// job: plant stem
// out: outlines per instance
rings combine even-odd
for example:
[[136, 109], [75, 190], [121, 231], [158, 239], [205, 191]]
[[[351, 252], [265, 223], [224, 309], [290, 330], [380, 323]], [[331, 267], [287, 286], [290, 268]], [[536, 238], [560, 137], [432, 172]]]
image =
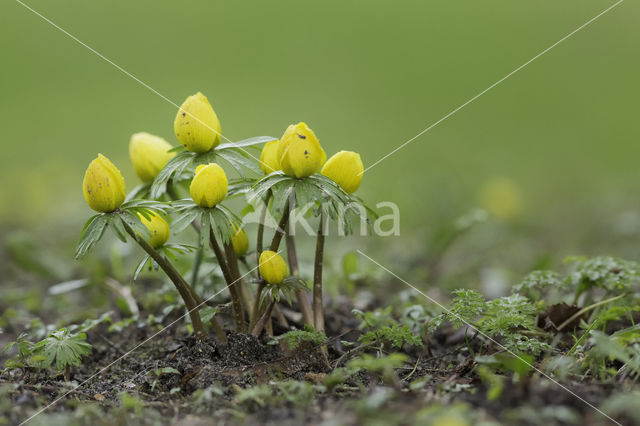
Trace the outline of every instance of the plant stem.
[[[227, 339], [226, 334], [223, 328], [215, 317], [212, 317], [209, 322], [209, 323], [219, 339], [222, 343], [226, 344], [228, 340]], [[191, 289], [192, 296], [196, 302], [198, 308], [204, 307], [208, 303], [195, 292], [191, 286], [188, 287]]]
[[621, 294], [619, 295], [593, 304], [582, 309], [561, 324], [557, 329], [561, 331], [567, 326], [585, 313], [600, 306], [604, 305], [619, 299], [626, 296], [626, 294]]
[[219, 245], [212, 229], [210, 229], [210, 245], [217, 259], [221, 269], [231, 296], [234, 325], [235, 330], [242, 333], [245, 329], [245, 325], [241, 302], [238, 296], [237, 289], [233, 287], [235, 283], [223, 252]]
[[[287, 236], [286, 240], [287, 246], [288, 258], [291, 276], [299, 276], [299, 266], [294, 237], [289, 224], [287, 228]], [[303, 318], [304, 323], [311, 325], [314, 325], [314, 317], [311, 305], [305, 291], [303, 290], [297, 290], [296, 293], [297, 298]]]
[[[199, 307], [203, 307], [206, 303], [195, 291], [193, 287], [196, 285], [201, 264], [203, 259], [204, 251], [202, 247], [197, 250], [192, 270], [191, 283], [193, 284], [188, 286], [189, 291]], [[227, 343], [227, 339], [226, 334], [223, 328], [215, 317], [212, 317], [209, 323], [220, 341], [225, 344]], [[167, 184], [167, 193], [171, 199], [175, 201], [179, 199], [179, 195], [173, 185], [171, 179]], [[194, 220], [191, 224], [199, 237], [200, 234], [200, 225]]]
[[264, 206], [261, 212], [257, 231], [256, 250], [259, 257], [263, 249], [264, 228], [269, 201], [271, 197], [271, 192], [269, 192], [265, 200]]
[[193, 290], [189, 285], [168, 260], [157, 251], [141, 236], [137, 233], [127, 224], [123, 221], [126, 231], [156, 263], [160, 266], [170, 279], [180, 294], [188, 310], [194, 331], [195, 337], [199, 340], [203, 340], [205, 336], [205, 332], [198, 310], [198, 306], [192, 294]]
[[339, 367], [342, 362], [346, 360], [349, 356], [359, 352], [370, 347], [374, 346], [377, 342], [368, 342], [370, 343], [363, 344], [355, 348], [350, 349], [339, 357], [335, 362], [334, 364], [334, 368], [335, 368]]
[[325, 237], [324, 232], [324, 226], [326, 219], [326, 213], [323, 211], [320, 218], [320, 222], [317, 235], [317, 240], [315, 256], [314, 269], [313, 296], [313, 303], [314, 325], [316, 330], [324, 334], [325, 330], [323, 307], [322, 280], [322, 273]]
[[224, 249], [226, 254], [229, 273], [233, 279], [233, 283], [229, 285], [229, 289], [232, 294], [233, 300], [235, 298], [234, 305], [238, 304], [242, 319], [242, 332], [246, 332], [245, 311], [245, 305], [243, 297], [243, 287], [244, 283], [240, 274], [237, 257], [231, 239], [226, 243], [224, 243]]
[[253, 308], [252, 297], [253, 295], [250, 288], [243, 282], [240, 288], [240, 293], [243, 305], [247, 310], [248, 315], [250, 320], [253, 312]]
[[[283, 215], [274, 234], [269, 250], [276, 252], [278, 251], [282, 238], [285, 233], [285, 229], [288, 222], [290, 209], [289, 208], [289, 200], [284, 209]], [[255, 323], [260, 316], [261, 312], [259, 304], [260, 297], [265, 285], [264, 281], [260, 283], [260, 284], [257, 290], [256, 297], [254, 304], [254, 314], [252, 319], [250, 322], [250, 330], [252, 330]], [[259, 254], [258, 256], [258, 263], [259, 261]]]
[[288, 223], [291, 209], [290, 208], [290, 201], [287, 201], [287, 204], [285, 206], [282, 217], [274, 234], [269, 250], [277, 252], [280, 245], [281, 240], [285, 233], [285, 229]]
[[276, 303], [274, 306], [273, 312], [279, 324], [283, 327], [288, 328], [289, 326], [288, 322], [286, 318], [279, 307], [280, 306]]
[[256, 323], [260, 314], [260, 303], [259, 303], [262, 292], [266, 284], [264, 280], [261, 280], [258, 287], [254, 300], [251, 318], [250, 316], [249, 330], [252, 330]]
[[267, 321], [270, 317], [272, 311], [275, 304], [275, 300], [272, 300], [268, 305], [266, 309], [259, 319], [256, 323], [251, 332], [251, 335], [255, 336], [259, 336]]
[[598, 321], [594, 321], [583, 334], [576, 342], [571, 349], [567, 352], [565, 356], [570, 356], [576, 349], [580, 344], [589, 334], [593, 328], [597, 325]]
[[192, 269], [191, 282], [192, 286], [195, 286], [197, 282], [200, 268], [203, 258], [203, 251], [202, 247], [201, 247], [197, 249], [195, 256], [194, 263]]

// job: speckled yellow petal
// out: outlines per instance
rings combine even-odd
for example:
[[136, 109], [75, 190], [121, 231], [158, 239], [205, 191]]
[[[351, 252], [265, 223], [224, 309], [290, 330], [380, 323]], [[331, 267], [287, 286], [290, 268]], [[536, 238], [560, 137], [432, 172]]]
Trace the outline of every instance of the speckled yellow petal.
[[219, 120], [216, 114], [208, 100], [202, 93], [199, 92], [187, 98], [181, 106], [176, 116], [174, 123], [174, 130], [176, 137], [182, 146], [189, 151], [200, 153], [209, 151], [220, 143], [221, 128]]
[[305, 123], [301, 122], [295, 125], [290, 125], [285, 132], [280, 141], [279, 152], [280, 166], [282, 170], [286, 175], [298, 178], [303, 178], [318, 172], [326, 161], [326, 155], [315, 134]]
[[106, 157], [99, 153], [97, 158], [92, 161], [86, 170], [83, 182], [83, 195], [88, 205], [94, 210], [100, 212], [112, 212], [122, 205], [125, 199], [126, 191], [125, 182], [121, 173], [115, 165]]

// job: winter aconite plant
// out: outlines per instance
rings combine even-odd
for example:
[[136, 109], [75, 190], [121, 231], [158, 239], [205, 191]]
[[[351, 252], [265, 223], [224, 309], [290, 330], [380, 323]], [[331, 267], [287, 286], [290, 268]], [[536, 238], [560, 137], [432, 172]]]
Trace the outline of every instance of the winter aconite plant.
[[[102, 153], [89, 164], [83, 182], [83, 194], [88, 205], [97, 212], [84, 226], [75, 257], [84, 256], [102, 237], [108, 227], [123, 242], [132, 241], [146, 253], [131, 276], [136, 278], [146, 265], [155, 270], [162, 269], [180, 295], [188, 313], [195, 337], [202, 340], [211, 328], [221, 342], [226, 342], [226, 331], [231, 325], [236, 332], [258, 335], [265, 329], [270, 330], [271, 316], [280, 312], [279, 304], [286, 303], [299, 310], [306, 329], [324, 335], [323, 293], [322, 278], [325, 240], [329, 219], [336, 220], [346, 234], [351, 233], [354, 218], [368, 223], [373, 214], [354, 193], [360, 186], [364, 169], [360, 156], [356, 152], [340, 151], [329, 159], [312, 129], [305, 123], [291, 124], [280, 139], [262, 136], [235, 142], [222, 143], [221, 123], [208, 100], [201, 92], [187, 98], [178, 111], [174, 121], [174, 132], [180, 146], [173, 147], [163, 138], [143, 132], [134, 134], [130, 139], [129, 152], [134, 171], [143, 183], [127, 194], [122, 172]], [[296, 235], [294, 216], [317, 222], [313, 277], [301, 276], [295, 242]], [[230, 307], [215, 306], [195, 290], [202, 263], [213, 258], [225, 282]], [[254, 245], [245, 228], [243, 216], [254, 212], [259, 219]], [[171, 243], [169, 238], [181, 233], [188, 239], [188, 228], [198, 236], [191, 245]], [[181, 256], [192, 266], [188, 277], [176, 266], [175, 259]], [[243, 196], [246, 207], [233, 211], [227, 204], [227, 200]], [[265, 242], [268, 227], [276, 227], [269, 243]], [[230, 312], [229, 321], [217, 312]], [[283, 239], [286, 243], [286, 258], [281, 246]]]

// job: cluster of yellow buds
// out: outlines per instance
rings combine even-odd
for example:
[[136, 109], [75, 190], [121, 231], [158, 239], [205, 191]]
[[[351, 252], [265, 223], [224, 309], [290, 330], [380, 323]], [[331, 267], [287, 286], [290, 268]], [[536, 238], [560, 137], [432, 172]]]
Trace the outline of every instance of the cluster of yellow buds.
[[319, 172], [333, 180], [349, 194], [353, 193], [359, 188], [364, 170], [363, 164], [359, 154], [351, 151], [339, 151], [327, 161], [326, 154], [313, 130], [305, 122], [289, 125], [280, 140], [268, 142], [263, 148], [260, 158], [260, 166], [265, 175], [280, 170], [285, 174], [292, 177], [301, 178], [307, 177]]
[[[177, 139], [188, 151], [200, 153], [209, 151], [220, 143], [220, 123], [216, 114], [208, 100], [201, 92], [187, 98], [181, 106], [174, 121], [174, 128]], [[119, 208], [124, 202], [126, 194], [124, 178], [119, 170], [107, 157], [100, 154], [90, 164], [86, 171], [83, 183], [83, 192], [85, 200], [92, 209], [102, 213], [110, 213]], [[132, 134], [129, 145], [129, 155], [136, 175], [145, 183], [152, 182], [175, 154], [171, 151], [173, 147], [163, 138], [144, 132]], [[211, 208], [224, 199], [227, 193], [228, 185], [226, 174], [218, 164], [199, 165], [190, 186], [190, 195], [199, 206]], [[155, 214], [148, 220], [141, 216], [141, 221], [150, 231], [149, 243], [156, 248], [162, 245], [169, 239], [169, 226], [163, 218]], [[245, 231], [238, 231], [240, 236]]]
[[[103, 213], [110, 213], [116, 210], [123, 204], [126, 194], [126, 188], [124, 179], [119, 169], [104, 155], [100, 154], [92, 161], [86, 170], [83, 182], [83, 192], [86, 202], [93, 210]], [[159, 215], [151, 211], [149, 220], [141, 215], [139, 216], [142, 223], [146, 226], [150, 233], [148, 240], [149, 244], [155, 248], [162, 246], [169, 238], [170, 233], [168, 223]], [[144, 166], [145, 173], [151, 170]], [[136, 134], [132, 140], [137, 139]], [[139, 152], [136, 147], [135, 153]]]
[[[169, 204], [148, 200], [137, 200], [125, 203], [126, 195], [125, 181], [119, 169], [107, 158], [101, 154], [91, 162], [84, 175], [83, 192], [86, 201], [91, 208], [106, 215], [95, 215], [87, 229], [111, 224], [121, 238], [122, 227], [167, 274], [181, 294], [192, 316], [192, 324], [196, 335], [201, 337], [205, 334], [195, 303], [197, 297], [189, 285], [164, 256], [160, 256], [154, 249], [171, 250], [179, 245], [166, 245], [171, 233], [169, 223], [161, 215], [149, 209], [157, 209], [164, 213], [166, 205], [172, 205], [181, 216], [178, 221], [185, 225], [199, 216], [201, 228], [200, 245], [205, 244], [208, 237], [229, 288], [237, 281], [243, 286], [239, 272], [238, 257], [246, 265], [249, 242], [247, 233], [228, 210], [218, 205], [228, 196], [229, 182], [225, 171], [216, 163], [202, 164], [219, 155], [235, 167], [237, 163], [224, 154], [232, 147], [226, 145], [212, 151], [221, 143], [221, 123], [206, 96], [199, 92], [185, 100], [180, 107], [174, 121], [174, 133], [181, 146], [188, 152], [181, 152], [177, 157], [171, 144], [161, 137], [144, 132], [132, 134], [129, 144], [129, 155], [135, 173], [143, 183], [135, 194], [149, 194], [153, 197], [163, 194], [160, 186], [169, 183], [182, 185], [182, 170], [195, 170], [187, 189], [194, 203], [179, 201]], [[283, 180], [294, 189], [301, 179], [309, 178], [306, 183], [328, 193], [333, 199], [347, 203], [350, 199], [334, 192], [328, 178], [350, 195], [359, 189], [364, 171], [363, 163], [358, 152], [340, 151], [327, 160], [327, 155], [314, 131], [304, 122], [288, 125], [281, 138], [264, 144], [260, 157], [260, 168], [267, 175], [280, 171], [290, 178]], [[245, 312], [250, 313], [251, 333], [257, 337], [270, 316], [279, 291], [285, 293], [295, 290], [305, 322], [314, 325], [319, 332], [324, 332], [324, 319], [322, 315], [322, 273], [324, 236], [319, 230], [314, 268], [313, 313], [306, 294], [298, 279], [285, 280], [289, 273], [286, 261], [276, 251], [280, 243], [282, 234], [276, 232], [269, 250], [261, 251], [262, 241], [258, 245], [258, 271], [262, 281], [252, 310], [250, 293], [241, 289], [231, 291], [234, 324], [237, 331], [246, 331]], [[97, 241], [95, 232], [87, 232], [78, 248], [79, 257]], [[268, 307], [262, 310], [259, 305], [260, 293], [265, 287], [273, 297]], [[224, 253], [217, 244], [213, 224], [224, 238]], [[140, 221], [135, 230], [129, 225], [131, 214], [137, 214]], [[227, 226], [221, 229], [218, 223], [220, 216], [231, 222], [231, 229]], [[174, 192], [167, 189], [168, 194], [173, 200], [180, 191]], [[257, 138], [238, 146], [250, 145], [263, 138]], [[227, 338], [222, 328], [218, 327], [222, 341]], [[149, 231], [143, 239], [141, 224]], [[260, 228], [257, 233], [260, 242], [264, 229]], [[292, 244], [287, 240], [288, 250], [294, 250]], [[285, 223], [286, 218], [283, 212], [281, 222]], [[176, 189], [186, 191], [186, 185]], [[290, 251], [290, 260], [296, 258]], [[232, 181], [232, 194], [236, 186]], [[294, 236], [292, 231], [287, 238]]]

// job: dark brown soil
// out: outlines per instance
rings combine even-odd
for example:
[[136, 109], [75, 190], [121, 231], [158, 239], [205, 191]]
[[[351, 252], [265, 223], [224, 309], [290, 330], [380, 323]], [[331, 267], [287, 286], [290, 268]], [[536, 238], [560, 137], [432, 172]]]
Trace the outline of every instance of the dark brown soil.
[[[57, 402], [36, 419], [46, 422], [61, 421], [66, 424], [155, 424], [172, 423], [188, 425], [203, 424], [320, 424], [327, 421], [336, 424], [412, 424], [425, 405], [436, 402], [447, 404], [461, 402], [473, 407], [475, 419], [499, 420], [512, 424], [536, 424], [508, 417], [526, 405], [527, 409], [539, 410], [560, 407], [574, 413], [585, 424], [608, 424], [594, 410], [565, 390], [534, 375], [525, 385], [507, 380], [502, 396], [497, 401], [488, 401], [485, 387], [474, 373], [474, 364], [466, 346], [452, 330], [443, 329], [431, 338], [427, 349], [403, 348], [411, 358], [406, 368], [397, 370], [397, 391], [382, 386], [381, 378], [374, 374], [360, 373], [332, 392], [318, 392], [310, 403], [297, 405], [287, 401], [276, 404], [240, 403], [237, 397], [239, 389], [293, 379], [319, 384], [329, 371], [317, 347], [304, 346], [293, 353], [264, 334], [260, 339], [244, 334], [228, 334], [228, 344], [224, 345], [210, 337], [200, 343], [187, 334], [183, 327], [171, 327], [137, 348], [135, 342], [143, 342], [158, 330], [130, 326], [118, 333], [109, 333], [106, 325], [101, 325], [89, 333], [88, 339], [95, 349], [80, 367], [72, 369], [71, 380], [80, 385], [73, 391], [64, 381], [63, 376], [52, 371], [15, 370], [0, 377], [0, 382], [12, 385], [2, 394], [11, 402], [2, 406], [4, 418], [8, 423], [19, 423], [49, 403]], [[342, 341], [357, 342], [356, 321], [345, 307], [330, 315], [329, 361], [332, 367], [345, 352]], [[613, 391], [613, 386], [585, 383], [568, 383], [567, 387], [596, 406]], [[198, 391], [209, 388], [220, 390], [208, 399], [202, 398]], [[123, 394], [134, 396], [143, 406], [124, 402]], [[408, 384], [422, 378], [426, 379], [423, 386], [412, 390]], [[378, 404], [370, 413], [367, 404]]]

